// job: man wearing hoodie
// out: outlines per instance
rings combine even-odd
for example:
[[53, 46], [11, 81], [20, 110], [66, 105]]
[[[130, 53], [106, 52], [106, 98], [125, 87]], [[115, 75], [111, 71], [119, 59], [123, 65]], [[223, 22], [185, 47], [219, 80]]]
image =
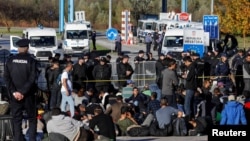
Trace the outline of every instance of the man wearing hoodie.
[[228, 97], [228, 101], [223, 110], [222, 109], [221, 118], [222, 116], [220, 123], [220, 125], [247, 125], [247, 121], [245, 115], [244, 109], [242, 104], [239, 102], [235, 101], [235, 96], [233, 95], [229, 95]]
[[76, 120], [68, 116], [63, 115], [61, 112], [60, 108], [53, 108], [52, 111], [52, 119], [49, 120], [47, 124], [47, 131], [49, 134], [50, 137], [50, 133], [57, 133], [63, 135], [68, 139], [71, 141], [80, 141], [85, 139], [83, 138], [88, 138], [87, 133], [88, 130], [85, 129], [89, 129], [88, 126], [83, 124], [83, 122], [79, 121]]

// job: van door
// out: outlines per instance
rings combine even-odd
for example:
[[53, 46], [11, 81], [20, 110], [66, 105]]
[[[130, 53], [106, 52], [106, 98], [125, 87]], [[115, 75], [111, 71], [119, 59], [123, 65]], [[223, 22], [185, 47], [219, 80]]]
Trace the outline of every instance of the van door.
[[17, 47], [16, 42], [21, 39], [23, 39], [21, 37], [17, 36], [10, 36], [10, 53], [13, 54], [17, 54], [18, 52], [18, 45]]

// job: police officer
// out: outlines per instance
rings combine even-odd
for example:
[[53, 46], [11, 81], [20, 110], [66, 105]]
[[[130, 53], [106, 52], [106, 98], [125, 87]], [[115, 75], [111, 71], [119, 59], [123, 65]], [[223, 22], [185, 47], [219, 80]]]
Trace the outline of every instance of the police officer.
[[148, 33], [146, 37], [145, 36], [146, 48], [146, 54], [150, 53], [152, 41], [151, 33]]
[[28, 132], [30, 141], [36, 141], [36, 131], [37, 127], [36, 110], [35, 96], [36, 88], [37, 68], [37, 64], [35, 59], [28, 53], [28, 49], [29, 41], [28, 39], [21, 39], [15, 43], [18, 47], [18, 54], [10, 57], [6, 63], [6, 67], [4, 72], [4, 76], [6, 83], [11, 99], [11, 113], [13, 117], [14, 138], [12, 139], [15, 141], [25, 141], [22, 132], [22, 128], [21, 128], [23, 116], [23, 111], [25, 110], [27, 114], [29, 122], [29, 128]]
[[95, 80], [96, 80], [95, 87], [98, 92], [100, 92], [102, 89], [104, 92], [108, 92], [110, 84], [109, 80], [110, 80], [112, 72], [111, 68], [109, 64], [107, 64], [107, 61], [105, 57], [102, 57], [99, 64], [95, 66], [92, 72], [92, 74]]
[[216, 66], [215, 71], [215, 75], [218, 77], [217, 80], [218, 83], [221, 82], [225, 85], [225, 89], [228, 90], [229, 90], [230, 85], [230, 81], [229, 77], [230, 71], [229, 64], [227, 60], [227, 55], [224, 53], [221, 54], [221, 59], [217, 65]]
[[116, 36], [115, 43], [115, 49], [119, 55], [122, 51], [121, 52], [122, 48], [122, 42], [121, 33], [122, 32], [118, 31], [118, 35]]
[[132, 67], [128, 62], [130, 57], [128, 55], [124, 55], [122, 60], [117, 66], [117, 71], [119, 82], [119, 89], [122, 90], [122, 88], [126, 86], [127, 83], [126, 80], [130, 80], [134, 71]]

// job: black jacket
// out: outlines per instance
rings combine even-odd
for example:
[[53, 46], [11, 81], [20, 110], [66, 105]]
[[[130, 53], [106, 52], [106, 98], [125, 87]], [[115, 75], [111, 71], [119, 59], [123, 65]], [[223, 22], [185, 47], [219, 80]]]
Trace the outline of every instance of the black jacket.
[[[111, 70], [110, 66], [107, 64], [101, 65], [99, 64], [95, 66], [93, 70], [92, 74], [95, 80], [110, 80], [112, 71]], [[111, 83], [108, 81], [99, 81], [101, 82], [96, 82], [96, 85], [99, 86], [105, 85], [109, 85]]]
[[32, 94], [36, 91], [36, 81], [38, 77], [38, 70], [37, 61], [29, 54], [18, 54], [13, 56], [12, 56], [7, 60], [5, 69], [4, 74], [5, 81], [8, 89], [11, 94], [17, 91], [18, 92], [20, 92], [25, 96]]
[[77, 81], [81, 81], [81, 82], [85, 80], [86, 80], [87, 76], [87, 68], [86, 64], [79, 65], [81, 64], [77, 63], [75, 65], [74, 63], [72, 74], [73, 82]]
[[94, 129], [96, 125], [99, 129], [99, 134], [111, 139], [115, 140], [116, 138], [115, 130], [114, 127], [115, 127], [111, 116], [107, 115], [102, 113], [102, 114], [97, 115], [92, 118], [92, 120], [90, 120], [89, 125], [90, 129], [94, 130]]
[[[117, 65], [117, 70], [118, 78], [121, 79], [131, 79], [131, 77], [133, 73], [134, 72], [132, 67], [129, 63], [125, 63], [125, 64], [121, 62]], [[132, 73], [128, 76], [126, 75], [126, 71], [131, 71]]]
[[191, 90], [195, 90], [197, 85], [196, 84], [196, 70], [194, 62], [193, 61], [190, 65], [190, 66], [187, 67], [187, 72], [188, 72], [186, 80], [186, 84], [185, 88]]

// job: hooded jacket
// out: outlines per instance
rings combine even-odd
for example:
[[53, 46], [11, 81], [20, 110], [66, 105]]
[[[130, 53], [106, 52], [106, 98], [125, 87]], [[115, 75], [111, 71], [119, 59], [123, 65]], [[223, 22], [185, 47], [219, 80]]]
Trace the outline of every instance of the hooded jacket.
[[222, 109], [221, 118], [222, 116], [220, 123], [220, 125], [247, 125], [247, 123], [245, 115], [244, 109], [242, 104], [236, 101], [228, 101], [223, 110]]

